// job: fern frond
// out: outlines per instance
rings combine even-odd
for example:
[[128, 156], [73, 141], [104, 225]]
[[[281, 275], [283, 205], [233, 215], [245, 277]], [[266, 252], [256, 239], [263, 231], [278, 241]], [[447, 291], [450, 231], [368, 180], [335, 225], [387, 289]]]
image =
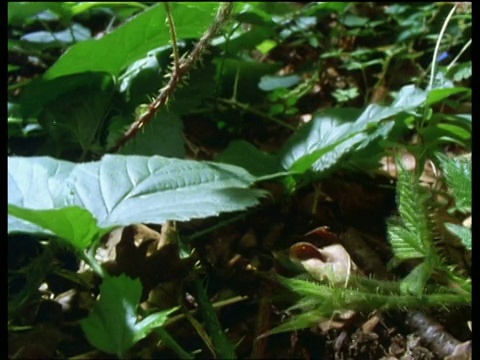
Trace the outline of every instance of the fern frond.
[[272, 334], [291, 331], [311, 327], [317, 325], [323, 320], [331, 319], [336, 314], [351, 311], [369, 312], [380, 309], [385, 310], [395, 309], [399, 310], [417, 308], [446, 306], [448, 308], [471, 304], [471, 293], [454, 291], [444, 287], [435, 287], [420, 296], [403, 293], [399, 282], [393, 281], [384, 281], [376, 279], [353, 277], [351, 283], [357, 287], [335, 287], [304, 280], [282, 278], [278, 279], [284, 286], [302, 296], [302, 299], [288, 310], [295, 312], [289, 320], [261, 336], [265, 337]]
[[445, 178], [448, 187], [451, 191], [455, 200], [457, 209], [463, 213], [467, 213], [471, 212], [472, 202], [472, 167], [471, 158], [449, 158], [442, 154], [437, 155], [438, 160], [439, 159]]
[[435, 233], [434, 228], [434, 224], [429, 214], [432, 210], [427, 206], [428, 194], [421, 187], [417, 179], [408, 171], [401, 169], [398, 176], [397, 189], [397, 196], [398, 206], [402, 222], [401, 224], [393, 224], [391, 221], [388, 227], [389, 239], [397, 261], [414, 258], [436, 258], [436, 253], [434, 245]]
[[421, 243], [417, 240], [417, 235], [410, 230], [401, 225], [391, 225], [389, 228], [389, 239], [393, 249], [394, 249], [396, 259], [400, 261], [408, 259], [424, 258], [426, 252]]

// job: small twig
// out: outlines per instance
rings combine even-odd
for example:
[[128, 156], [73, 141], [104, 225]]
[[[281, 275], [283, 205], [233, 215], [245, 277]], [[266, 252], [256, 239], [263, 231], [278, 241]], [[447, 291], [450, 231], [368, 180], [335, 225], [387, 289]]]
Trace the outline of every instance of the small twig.
[[261, 335], [265, 333], [271, 329], [271, 305], [272, 305], [271, 301], [273, 292], [272, 285], [265, 282], [262, 286], [260, 290], [260, 298], [257, 321], [255, 331], [255, 340], [252, 346], [252, 351], [249, 359], [262, 359], [267, 358], [267, 348], [269, 339], [266, 337], [261, 337]]
[[419, 336], [431, 349], [435, 354], [441, 358], [444, 358], [453, 354], [457, 347], [461, 345], [460, 341], [453, 337], [450, 333], [446, 332], [442, 325], [429, 316], [419, 311], [412, 311], [407, 314], [406, 322], [408, 326], [419, 335]]

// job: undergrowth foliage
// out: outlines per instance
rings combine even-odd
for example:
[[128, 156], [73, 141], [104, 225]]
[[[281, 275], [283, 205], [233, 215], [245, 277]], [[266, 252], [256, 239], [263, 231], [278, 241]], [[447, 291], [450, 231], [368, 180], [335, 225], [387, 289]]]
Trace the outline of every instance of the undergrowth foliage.
[[[180, 318], [188, 320], [214, 358], [236, 358], [236, 346], [220, 321], [200, 275], [202, 265], [193, 260], [186, 278], [203, 324], [197, 321], [183, 303], [147, 312], [140, 306], [144, 288], [139, 278], [112, 275], [97, 256], [104, 241], [116, 228], [144, 224], [162, 224], [162, 243], [178, 245], [174, 257], [193, 259], [194, 248], [177, 234], [173, 221], [185, 222], [236, 212], [242, 216], [265, 201], [280, 201], [266, 190], [272, 181], [290, 198], [307, 186], [315, 186], [344, 172], [378, 174], [382, 161], [406, 152], [415, 158], [415, 170], [407, 170], [398, 156], [396, 178], [397, 214], [387, 219], [388, 242], [394, 255], [388, 269], [403, 272], [399, 280], [384, 280], [355, 271], [340, 274], [341, 282], [332, 281], [333, 276], [315, 271], [297, 278], [274, 276], [283, 289], [296, 295], [287, 321], [264, 331], [259, 340], [273, 334], [301, 329], [357, 312], [471, 306], [471, 281], [468, 267], [451, 258], [447, 249], [451, 237], [456, 239], [467, 253], [471, 251], [471, 157], [455, 154], [471, 152], [471, 62], [468, 58], [471, 9], [464, 3], [383, 4], [326, 3], [42, 3], [9, 3], [8, 199], [9, 243], [33, 238], [35, 255], [30, 263], [9, 272], [8, 326], [12, 333], [31, 323], [27, 309], [46, 300], [48, 277], [59, 274], [90, 294], [89, 313], [77, 321], [91, 346], [121, 358], [132, 356], [136, 345], [154, 333], [181, 358], [195, 359], [196, 351], [183, 348], [166, 328]], [[185, 126], [198, 123], [214, 127], [220, 147], [206, 146]], [[430, 161], [442, 175], [440, 188], [429, 188], [421, 183], [421, 176]], [[89, 275], [77, 273], [78, 268], [66, 271], [54, 260], [68, 251]], [[452, 222], [438, 224], [444, 210]], [[140, 246], [139, 253], [151, 251]]]
[[[355, 311], [371, 312], [380, 309], [387, 310], [424, 309], [442, 307], [446, 309], [452, 309], [459, 306], [471, 305], [472, 290], [470, 277], [458, 270], [460, 264], [453, 265], [442, 256], [442, 243], [446, 239], [441, 239], [432, 218], [435, 214], [435, 208], [429, 205], [432, 195], [426, 188], [422, 187], [414, 173], [403, 169], [399, 172], [397, 184], [397, 194], [399, 214], [398, 218], [391, 219], [388, 226], [388, 236], [394, 255], [391, 266], [397, 266], [402, 262], [408, 260], [420, 260], [401, 281], [388, 281], [364, 277], [352, 276], [345, 287], [332, 286], [328, 284], [320, 283], [314, 278], [307, 280], [281, 278], [280, 282], [289, 289], [300, 296], [298, 302], [287, 311], [294, 313], [301, 311], [283, 324], [263, 335], [264, 336], [282, 332], [291, 331], [311, 327], [323, 320], [327, 321], [340, 312]], [[445, 160], [444, 164], [453, 168], [459, 161], [454, 159]], [[464, 245], [469, 249], [470, 243], [464, 240]], [[459, 184], [466, 180], [464, 171], [462, 178]], [[472, 199], [462, 198], [467, 202]], [[434, 273], [438, 274], [432, 279]]]

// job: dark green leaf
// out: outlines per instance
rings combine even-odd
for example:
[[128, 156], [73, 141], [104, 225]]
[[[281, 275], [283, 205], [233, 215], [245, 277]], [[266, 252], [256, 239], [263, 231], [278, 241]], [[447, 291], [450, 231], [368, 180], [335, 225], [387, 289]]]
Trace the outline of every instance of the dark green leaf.
[[7, 12], [8, 16], [8, 25], [21, 25], [29, 22], [27, 20], [37, 14], [46, 10], [50, 10], [54, 13], [63, 13], [65, 10], [65, 5], [60, 2], [8, 2], [8, 8]]
[[426, 103], [426, 105], [431, 105], [443, 100], [455, 94], [458, 94], [463, 92], [467, 92], [471, 91], [470, 89], [461, 87], [452, 87], [450, 88], [439, 88], [429, 91], [428, 96]]
[[97, 348], [105, 352], [117, 354], [121, 359], [125, 351], [131, 347], [136, 341], [137, 308], [139, 304], [142, 288], [139, 278], [134, 280], [124, 275], [117, 277], [106, 276], [100, 286], [100, 299], [95, 305], [90, 315], [85, 319], [81, 321], [81, 325], [89, 342]]
[[144, 155], [146, 156], [159, 155], [167, 157], [184, 158], [185, 154], [183, 131], [183, 124], [179, 116], [171, 111], [158, 111], [156, 116], [143, 128], [139, 134], [120, 149], [119, 153], [126, 155]]
[[[165, 22], [165, 9], [163, 4], [159, 4], [146, 10], [112, 32], [97, 40], [88, 40], [77, 44], [70, 48], [47, 72], [44, 77], [49, 80], [66, 75], [87, 72], [106, 72], [116, 77], [133, 62], [144, 57], [150, 50], [168, 45], [170, 40], [170, 35]], [[211, 23], [219, 3], [190, 3], [172, 3], [171, 5], [177, 33], [179, 39], [199, 38]]]
[[50, 133], [50, 137], [61, 145], [70, 143], [77, 144], [84, 150], [90, 150], [95, 141], [104, 119], [112, 97], [114, 85], [111, 77], [100, 74], [87, 74], [84, 85], [69, 92], [64, 91], [62, 95], [43, 106], [43, 110], [39, 119], [40, 124]]
[[262, 176], [272, 174], [278, 172], [280, 169], [278, 157], [265, 153], [246, 141], [242, 140], [231, 142], [225, 151], [218, 156], [216, 160], [221, 162], [239, 166], [245, 169], [255, 176]]

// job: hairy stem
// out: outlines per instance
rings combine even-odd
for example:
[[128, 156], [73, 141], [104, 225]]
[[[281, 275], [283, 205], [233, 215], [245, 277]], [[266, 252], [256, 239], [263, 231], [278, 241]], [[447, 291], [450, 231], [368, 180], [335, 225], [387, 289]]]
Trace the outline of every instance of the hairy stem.
[[[158, 109], [166, 104], [168, 100], [173, 94], [174, 90], [179, 86], [182, 80], [193, 66], [202, 56], [205, 52], [207, 46], [225, 23], [229, 20], [234, 4], [225, 2], [220, 5], [215, 19], [213, 23], [200, 39], [190, 54], [180, 60], [178, 65], [169, 76], [169, 81], [160, 91], [158, 96], [148, 105], [148, 110], [134, 122], [126, 132], [108, 152], [116, 152], [130, 140], [136, 136], [140, 129], [144, 127], [147, 123], [153, 119]], [[172, 35], [175, 30], [171, 30]]]

